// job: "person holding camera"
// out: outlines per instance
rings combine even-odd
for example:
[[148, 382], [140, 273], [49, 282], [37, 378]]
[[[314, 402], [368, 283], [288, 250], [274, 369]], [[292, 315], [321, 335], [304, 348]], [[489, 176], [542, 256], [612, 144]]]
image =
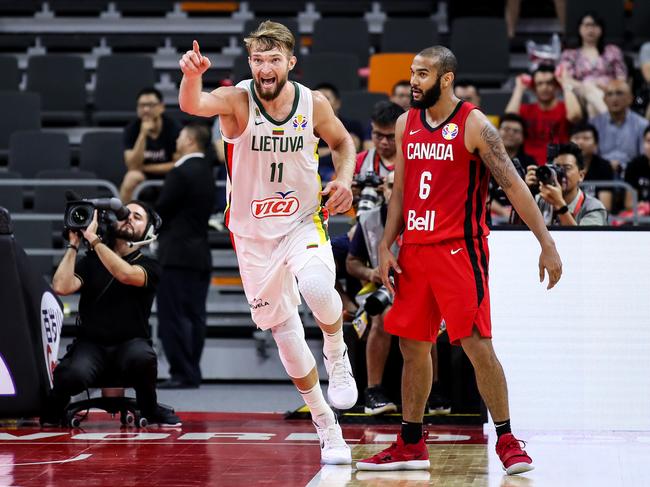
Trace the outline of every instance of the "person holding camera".
[[586, 174], [583, 156], [579, 147], [573, 143], [558, 145], [553, 162], [544, 166], [528, 168], [525, 181], [531, 190], [538, 188], [539, 192], [535, 199], [547, 225], [575, 226], [598, 225], [607, 225], [607, 211], [600, 200], [583, 192], [579, 186]]
[[404, 110], [401, 106], [391, 101], [381, 101], [375, 104], [371, 117], [371, 134], [373, 147], [358, 154], [356, 158], [355, 175], [366, 175], [369, 171], [383, 178], [393, 171], [396, 154], [395, 135], [395, 123]]
[[204, 346], [206, 327], [206, 300], [209, 287], [212, 264], [208, 235], [208, 222], [214, 206], [215, 190], [212, 166], [205, 156], [210, 144], [210, 131], [205, 125], [190, 124], [182, 129], [177, 141], [177, 154], [181, 157], [176, 161], [174, 169], [167, 174], [156, 208], [163, 219], [158, 254], [162, 270], [157, 300], [160, 338], [169, 364], [170, 378], [158, 387], [167, 389], [200, 387], [201, 379], [200, 360]]
[[[382, 286], [377, 250], [379, 241], [382, 237], [387, 214], [387, 206], [390, 199], [394, 177], [394, 172], [389, 172], [384, 185], [384, 202], [359, 214], [358, 222], [354, 235], [351, 240], [346, 261], [346, 268], [348, 273], [362, 281], [374, 284], [378, 287]], [[386, 332], [383, 327], [383, 317], [390, 308], [391, 295], [388, 295], [389, 301], [381, 301], [374, 299], [380, 309], [371, 312], [366, 305], [371, 324], [367, 339], [366, 349], [367, 387], [364, 393], [364, 410], [366, 414], [374, 415], [397, 411], [397, 406], [387, 396], [382, 386], [382, 379], [391, 344], [391, 335]]]
[[[91, 387], [109, 371], [135, 388], [139, 412], [151, 423], [173, 426], [180, 425], [180, 419], [169, 410], [158, 407], [156, 391], [157, 359], [150, 340], [149, 321], [151, 308], [160, 274], [160, 267], [157, 261], [140, 253], [139, 247], [153, 238], [159, 226], [159, 218], [145, 203], [134, 201], [125, 206], [129, 211], [128, 216], [114, 225], [105, 225], [107, 210], [96, 210], [90, 224], [82, 231], [69, 230], [67, 250], [53, 277], [52, 287], [58, 295], [67, 295], [80, 291], [77, 338], [54, 370], [54, 384], [49, 408], [41, 417], [42, 424], [61, 424], [64, 410], [71, 397]], [[77, 263], [76, 259], [82, 240], [87, 243], [88, 251]]]

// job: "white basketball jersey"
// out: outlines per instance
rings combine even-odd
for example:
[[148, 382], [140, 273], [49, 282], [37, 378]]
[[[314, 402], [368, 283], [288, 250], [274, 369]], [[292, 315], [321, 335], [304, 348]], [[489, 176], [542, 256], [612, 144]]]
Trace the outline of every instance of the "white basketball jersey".
[[316, 225], [324, 225], [320, 202], [321, 183], [318, 174], [318, 159], [317, 148], [319, 139], [314, 135], [313, 118], [313, 103], [311, 89], [291, 81], [295, 88], [295, 95], [290, 114], [282, 121], [275, 121], [264, 109], [254, 90], [253, 80], [245, 80], [236, 85], [248, 91], [249, 114], [248, 123], [243, 133], [235, 139], [223, 136], [228, 173], [226, 223], [230, 231], [237, 236], [258, 239], [272, 239], [284, 236], [306, 218], [313, 219]]

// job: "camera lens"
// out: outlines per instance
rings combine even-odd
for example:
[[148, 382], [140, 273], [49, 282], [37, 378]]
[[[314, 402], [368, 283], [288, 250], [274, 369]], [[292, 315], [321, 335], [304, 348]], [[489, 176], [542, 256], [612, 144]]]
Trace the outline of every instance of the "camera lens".
[[365, 309], [369, 316], [375, 316], [383, 313], [387, 306], [392, 304], [392, 297], [386, 288], [382, 286], [368, 297], [365, 303]]
[[536, 170], [536, 176], [539, 182], [549, 185], [554, 183], [554, 176], [555, 170], [547, 165], [545, 166], [539, 166]]
[[83, 225], [88, 219], [90, 215], [87, 207], [83, 206], [79, 206], [71, 210], [70, 215], [70, 222], [75, 225]]

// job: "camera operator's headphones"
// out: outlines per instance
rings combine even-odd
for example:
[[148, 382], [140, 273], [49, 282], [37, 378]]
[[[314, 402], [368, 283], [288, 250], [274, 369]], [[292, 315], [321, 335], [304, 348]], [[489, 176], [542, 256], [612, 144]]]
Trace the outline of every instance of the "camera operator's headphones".
[[134, 242], [127, 242], [128, 246], [132, 248], [138, 248], [149, 244], [157, 240], [159, 231], [162, 225], [162, 218], [148, 205], [138, 200], [135, 200], [128, 203], [129, 204], [133, 203], [142, 207], [147, 214], [148, 219], [143, 236], [142, 240]]

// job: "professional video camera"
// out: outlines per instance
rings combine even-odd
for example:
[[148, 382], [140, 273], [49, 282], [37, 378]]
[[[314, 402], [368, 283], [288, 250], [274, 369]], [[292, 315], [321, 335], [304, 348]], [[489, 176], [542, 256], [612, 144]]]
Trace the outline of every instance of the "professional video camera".
[[361, 213], [369, 210], [380, 204], [381, 204], [381, 198], [378, 193], [377, 188], [383, 183], [383, 179], [379, 175], [372, 171], [367, 171], [364, 175], [360, 174], [355, 177], [354, 181], [361, 191], [358, 203], [357, 213]]
[[565, 186], [566, 178], [566, 173], [562, 167], [558, 166], [554, 163], [555, 158], [558, 156], [560, 147], [558, 144], [549, 144], [547, 148], [547, 163], [543, 166], [539, 166], [536, 170], [536, 177], [539, 182], [548, 185], [555, 185], [556, 178], [561, 187]]
[[85, 229], [91, 224], [95, 210], [97, 210], [97, 215], [98, 227], [96, 233], [107, 244], [114, 240], [114, 232], [117, 221], [122, 221], [127, 219], [130, 213], [129, 209], [125, 207], [118, 198], [111, 198], [83, 199], [76, 198], [70, 201], [68, 201], [64, 216], [64, 235], [71, 231], [80, 232]]

